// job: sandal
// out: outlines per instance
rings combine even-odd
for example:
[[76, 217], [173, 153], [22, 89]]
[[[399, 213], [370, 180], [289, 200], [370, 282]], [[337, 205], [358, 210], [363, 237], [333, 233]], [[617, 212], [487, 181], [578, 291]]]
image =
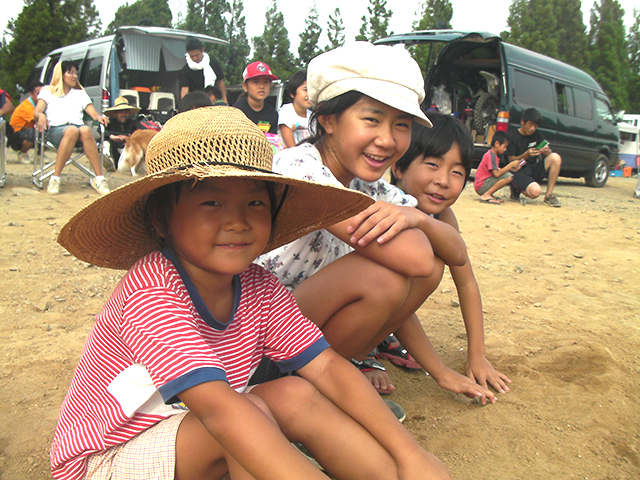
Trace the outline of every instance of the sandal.
[[499, 205], [504, 202], [494, 197], [491, 198], [487, 199], [482, 199], [482, 197], [479, 201], [482, 203], [490, 204], [495, 205]]
[[[351, 359], [351, 363], [362, 373], [376, 370], [386, 372], [385, 367], [377, 360], [373, 358], [366, 358], [361, 361]], [[380, 395], [388, 395], [392, 393], [392, 391], [385, 390], [379, 389], [374, 387]]]
[[389, 361], [394, 365], [412, 370], [421, 370], [422, 368], [392, 334], [379, 345], [378, 346], [378, 357]]

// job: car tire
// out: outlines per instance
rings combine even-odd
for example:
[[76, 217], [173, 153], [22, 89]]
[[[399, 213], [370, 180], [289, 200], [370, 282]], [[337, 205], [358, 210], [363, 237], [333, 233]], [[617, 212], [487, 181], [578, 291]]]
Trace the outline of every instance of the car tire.
[[499, 102], [498, 98], [488, 93], [483, 93], [478, 99], [474, 107], [474, 117], [473, 122], [474, 128], [479, 135], [485, 135], [487, 127], [492, 119], [495, 119], [499, 106]]
[[593, 167], [590, 171], [585, 177], [585, 181], [588, 186], [593, 187], [599, 188], [603, 187], [606, 183], [609, 175], [609, 162], [607, 157], [603, 154], [599, 154], [595, 162]]

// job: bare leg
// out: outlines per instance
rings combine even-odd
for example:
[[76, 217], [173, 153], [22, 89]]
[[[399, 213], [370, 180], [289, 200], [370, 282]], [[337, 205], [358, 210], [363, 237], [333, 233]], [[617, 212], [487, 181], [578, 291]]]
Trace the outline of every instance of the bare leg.
[[[234, 480], [250, 480], [254, 478], [230, 455], [220, 445], [209, 433], [194, 414], [188, 413], [182, 422], [179, 428], [176, 440], [176, 480], [222, 479], [229, 473]], [[263, 400], [254, 395], [248, 394], [247, 397], [275, 422], [275, 420]]]
[[302, 443], [313, 455], [316, 460], [334, 477], [340, 479], [366, 480], [379, 479], [398, 479], [398, 468], [390, 455], [369, 432], [320, 393], [306, 380], [296, 377], [286, 377], [256, 386], [251, 392], [264, 400], [288, 440]]
[[102, 175], [102, 166], [100, 162], [99, 155], [95, 139], [89, 126], [84, 125], [80, 127], [80, 137], [82, 141], [84, 152], [88, 159], [96, 175]]
[[59, 177], [64, 167], [66, 162], [70, 157], [74, 147], [78, 140], [79, 136], [79, 129], [73, 125], [66, 128], [64, 131], [63, 137], [57, 149], [56, 163], [53, 175]]
[[549, 197], [552, 193], [559, 175], [562, 161], [560, 155], [556, 153], [551, 153], [544, 160], [545, 164], [545, 168], [548, 172], [548, 181], [546, 193], [545, 198]]
[[524, 195], [532, 199], [534, 199], [538, 197], [541, 193], [541, 187], [537, 182], [533, 182], [529, 184], [524, 192], [522, 192]]
[[494, 193], [496, 192], [507, 185], [512, 182], [512, 177], [502, 179], [497, 182], [486, 192], [482, 195], [481, 194], [481, 199], [484, 200], [488, 200], [492, 198]]

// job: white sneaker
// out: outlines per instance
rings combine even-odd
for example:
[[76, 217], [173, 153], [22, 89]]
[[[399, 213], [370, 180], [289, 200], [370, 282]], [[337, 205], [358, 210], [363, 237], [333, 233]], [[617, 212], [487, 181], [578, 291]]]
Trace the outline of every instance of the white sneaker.
[[21, 164], [29, 165], [33, 163], [32, 162], [27, 153], [23, 153], [21, 151], [18, 155], [19, 161]]
[[107, 181], [104, 178], [99, 181], [98, 181], [95, 177], [90, 179], [90, 185], [101, 195], [105, 195], [111, 192], [110, 191]]
[[51, 195], [56, 195], [60, 193], [60, 179], [58, 179], [50, 178], [47, 189], [47, 193]]

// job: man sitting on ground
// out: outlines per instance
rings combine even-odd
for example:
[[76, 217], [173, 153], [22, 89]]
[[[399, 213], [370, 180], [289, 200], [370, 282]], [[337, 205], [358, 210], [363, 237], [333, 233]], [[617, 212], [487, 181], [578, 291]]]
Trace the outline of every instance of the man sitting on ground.
[[16, 107], [9, 122], [14, 132], [12, 144], [12, 148], [19, 151], [19, 159], [22, 164], [31, 164], [28, 155], [28, 150], [34, 147], [35, 141], [35, 131], [34, 127], [35, 123], [34, 116], [34, 112], [38, 94], [44, 85], [42, 82], [36, 81], [28, 85], [27, 89], [29, 96]]

